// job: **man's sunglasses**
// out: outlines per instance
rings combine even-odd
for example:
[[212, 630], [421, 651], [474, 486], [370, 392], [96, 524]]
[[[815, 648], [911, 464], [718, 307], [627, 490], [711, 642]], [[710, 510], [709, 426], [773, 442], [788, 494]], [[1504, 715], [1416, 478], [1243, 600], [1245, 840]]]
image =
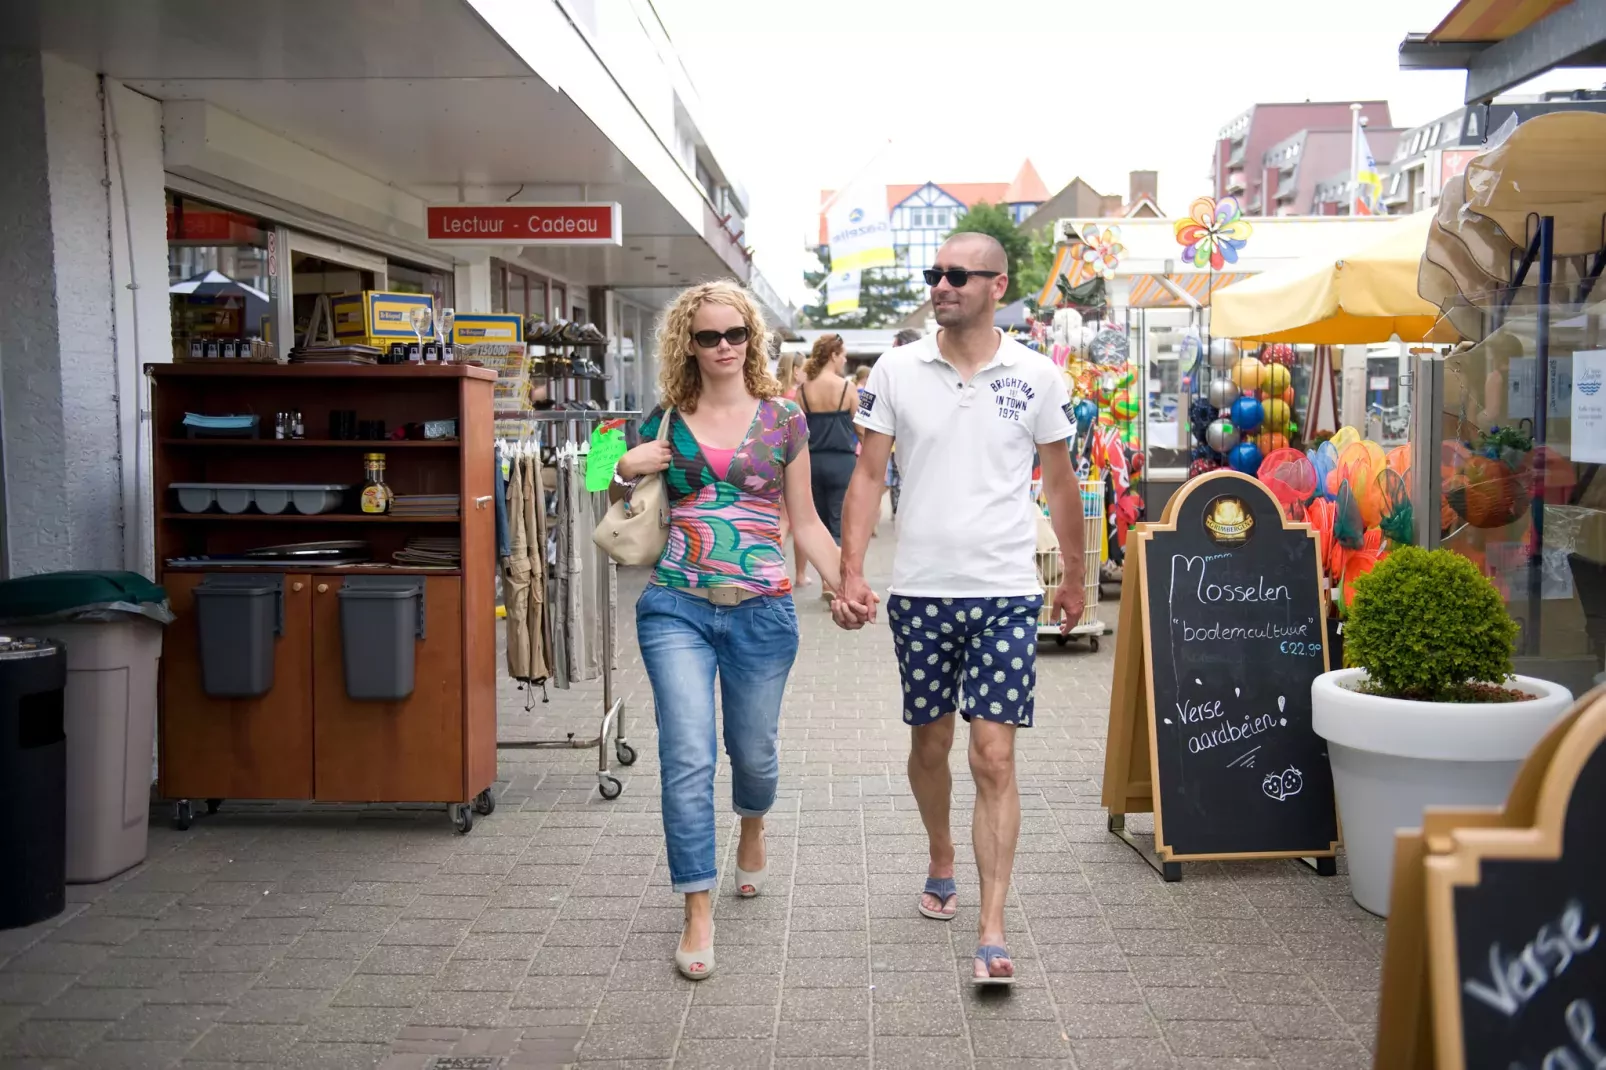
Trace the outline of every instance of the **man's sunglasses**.
[[935, 287], [944, 278], [956, 289], [964, 287], [972, 277], [990, 278], [999, 276], [1003, 272], [982, 270], [973, 270], [960, 268], [940, 269], [931, 268], [923, 271], [924, 280], [928, 286]]
[[745, 326], [736, 326], [723, 332], [708, 330], [694, 332], [692, 336], [696, 344], [703, 349], [716, 349], [722, 339], [733, 347], [742, 345], [748, 341], [750, 334], [749, 329]]

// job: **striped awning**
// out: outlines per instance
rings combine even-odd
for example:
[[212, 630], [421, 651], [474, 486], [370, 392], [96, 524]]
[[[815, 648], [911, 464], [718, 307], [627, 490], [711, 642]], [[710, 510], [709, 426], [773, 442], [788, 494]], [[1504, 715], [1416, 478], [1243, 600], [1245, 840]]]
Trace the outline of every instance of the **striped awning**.
[[1573, 0], [1461, 0], [1428, 36], [1431, 41], [1450, 41], [1489, 42], [1503, 40], [1573, 2]]
[[1134, 277], [1128, 301], [1129, 308], [1181, 308], [1190, 306], [1162, 282], [1162, 278], [1189, 295], [1202, 306], [1210, 305], [1210, 295], [1221, 289], [1251, 277], [1250, 272], [1188, 272], [1190, 273], [1148, 274]]
[[1060, 245], [1050, 272], [1043, 288], [1037, 298], [1038, 306], [1044, 308], [1053, 308], [1059, 301], [1057, 282], [1063, 276], [1067, 278], [1067, 285], [1073, 288], [1091, 277], [1091, 270], [1081, 257], [1085, 247], [1079, 241]]

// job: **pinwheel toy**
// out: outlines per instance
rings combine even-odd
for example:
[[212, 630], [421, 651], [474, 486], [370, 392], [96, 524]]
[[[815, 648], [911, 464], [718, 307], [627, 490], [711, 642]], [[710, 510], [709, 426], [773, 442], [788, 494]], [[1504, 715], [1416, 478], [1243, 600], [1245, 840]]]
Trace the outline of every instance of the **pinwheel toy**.
[[1222, 270], [1226, 264], [1237, 262], [1239, 253], [1252, 233], [1252, 228], [1243, 215], [1241, 207], [1234, 197], [1225, 197], [1218, 201], [1202, 196], [1193, 202], [1189, 210], [1189, 218], [1178, 220], [1174, 228], [1176, 239], [1182, 246], [1182, 259], [1191, 263], [1198, 269]]
[[1108, 280], [1113, 280], [1116, 269], [1125, 250], [1120, 241], [1120, 227], [1112, 225], [1103, 227], [1089, 223], [1082, 232], [1081, 259], [1088, 269], [1090, 275], [1099, 275]]

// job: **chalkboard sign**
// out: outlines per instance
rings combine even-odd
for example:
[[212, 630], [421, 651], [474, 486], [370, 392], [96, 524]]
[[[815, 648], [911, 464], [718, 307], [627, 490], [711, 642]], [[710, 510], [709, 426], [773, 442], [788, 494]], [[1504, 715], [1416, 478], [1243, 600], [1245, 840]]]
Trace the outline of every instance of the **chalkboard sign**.
[[1474, 1068], [1552, 1070], [1606, 1067], [1606, 857], [1601, 853], [1602, 828], [1606, 826], [1606, 706], [1597, 693], [1591, 706], [1579, 716], [1549, 759], [1532, 827], [1454, 830], [1447, 852], [1427, 858], [1427, 915], [1438, 1065]]
[[1208, 858], [1333, 856], [1340, 840], [1327, 743], [1312, 731], [1311, 682], [1327, 668], [1317, 543], [1308, 526], [1286, 523], [1275, 500], [1259, 481], [1222, 471], [1188, 483], [1168, 510], [1168, 522], [1138, 534], [1138, 552], [1146, 627], [1144, 635], [1157, 853], [1164, 859], [1182, 861]]

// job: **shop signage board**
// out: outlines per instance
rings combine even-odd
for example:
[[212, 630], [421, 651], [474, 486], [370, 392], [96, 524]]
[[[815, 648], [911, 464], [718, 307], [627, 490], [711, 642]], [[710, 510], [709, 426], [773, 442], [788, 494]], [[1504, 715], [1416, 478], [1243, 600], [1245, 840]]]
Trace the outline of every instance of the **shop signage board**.
[[1340, 836], [1327, 745], [1311, 728], [1311, 683], [1328, 666], [1316, 538], [1308, 525], [1287, 522], [1277, 502], [1260, 482], [1238, 473], [1214, 472], [1188, 482], [1168, 504], [1164, 522], [1135, 529], [1123, 592], [1103, 791], [1112, 831], [1123, 836], [1126, 813], [1154, 812], [1155, 850], [1167, 880], [1181, 879], [1179, 862], [1227, 859], [1316, 858], [1318, 871], [1331, 876]]
[[1503, 809], [1427, 811], [1421, 830], [1402, 830], [1397, 840], [1381, 998], [1376, 1066], [1381, 1070], [1560, 1068], [1606, 1066], [1606, 861], [1598, 849], [1600, 825], [1606, 817], [1606, 692], [1598, 689], [1574, 705], [1529, 754]]
[[426, 210], [426, 235], [429, 242], [476, 245], [497, 244], [522, 245], [622, 245], [622, 217], [620, 204], [613, 202], [517, 203], [497, 202], [486, 204], [445, 204], [428, 206]]

